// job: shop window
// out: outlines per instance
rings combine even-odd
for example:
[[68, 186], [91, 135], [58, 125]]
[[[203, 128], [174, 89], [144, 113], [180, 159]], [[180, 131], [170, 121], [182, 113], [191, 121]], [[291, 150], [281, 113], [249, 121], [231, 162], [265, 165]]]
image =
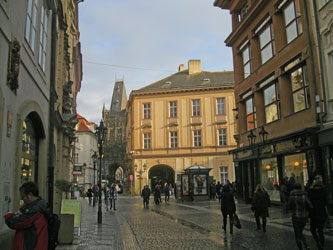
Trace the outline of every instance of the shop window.
[[143, 104], [144, 112], [144, 119], [151, 119], [151, 104], [149, 103], [145, 103]]
[[245, 101], [246, 105], [247, 124], [247, 130], [249, 131], [255, 128], [256, 126], [256, 114], [254, 105], [253, 101], [253, 97], [251, 97]]
[[225, 113], [225, 99], [224, 97], [222, 98], [217, 98], [216, 100], [217, 110], [217, 114], [220, 115], [224, 115]]
[[150, 149], [151, 147], [151, 133], [144, 133], [144, 149]]
[[194, 130], [193, 133], [193, 143], [194, 147], [200, 147], [202, 146], [201, 137], [201, 130]]
[[178, 133], [177, 131], [174, 131], [170, 132], [170, 147], [173, 148], [177, 148], [178, 146]]
[[21, 184], [22, 184], [28, 181], [33, 181], [37, 182], [38, 181], [37, 160], [37, 153], [36, 153], [38, 146], [38, 141], [36, 135], [36, 133], [32, 120], [28, 117], [23, 121], [22, 126], [22, 144], [21, 165], [21, 169], [20, 173], [21, 179]]
[[270, 159], [265, 159], [261, 160], [261, 181], [262, 185], [264, 188], [268, 193], [272, 201], [280, 201], [280, 193], [278, 189], [280, 178], [279, 179], [277, 160], [276, 158], [268, 158]]
[[40, 32], [39, 51], [39, 65], [41, 65], [43, 71], [45, 71], [46, 59], [46, 53], [47, 47], [46, 49], [47, 41], [47, 22], [48, 18], [47, 11], [44, 6], [42, 6], [41, 11], [41, 15]]
[[228, 178], [228, 167], [224, 166], [222, 167], [220, 167], [220, 171], [221, 183], [222, 185], [227, 184]]
[[283, 10], [284, 17], [286, 29], [287, 41], [288, 44], [298, 37], [303, 32], [302, 27], [301, 17], [300, 4], [300, 0], [294, 0], [296, 1], [291, 1]]
[[176, 118], [177, 116], [177, 101], [170, 101], [169, 104], [169, 112], [170, 118]]
[[37, 27], [37, 0], [28, 0], [27, 12], [26, 19], [26, 24], [25, 37], [32, 50], [33, 52], [35, 48], [35, 47], [36, 25]]
[[219, 142], [219, 146], [226, 146], [227, 144], [227, 137], [226, 128], [222, 128], [224, 129], [219, 129], [218, 131], [219, 137], [218, 135]]
[[294, 112], [296, 112], [309, 108], [310, 104], [310, 97], [308, 80], [307, 75], [307, 70], [306, 66], [302, 66], [304, 67], [299, 68], [292, 72], [291, 73], [291, 80], [292, 88], [293, 100]]
[[200, 116], [200, 100], [198, 99], [196, 100], [192, 100], [192, 106], [193, 116]]
[[280, 116], [279, 112], [279, 98], [277, 88], [277, 84], [275, 83], [264, 89], [264, 99], [265, 109], [266, 123], [269, 123], [273, 121], [278, 120]]
[[308, 180], [308, 175], [307, 162], [305, 153], [301, 153], [301, 154], [290, 155], [284, 157], [284, 167], [283, 171], [285, 176], [289, 178], [292, 177], [295, 179], [296, 183], [300, 183], [303, 187], [307, 184]]

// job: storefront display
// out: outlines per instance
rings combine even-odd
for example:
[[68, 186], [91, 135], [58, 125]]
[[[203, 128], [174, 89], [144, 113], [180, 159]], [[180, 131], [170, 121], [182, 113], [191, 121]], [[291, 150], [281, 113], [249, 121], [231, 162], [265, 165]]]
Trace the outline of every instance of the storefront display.
[[299, 154], [289, 155], [284, 157], [284, 164], [283, 175], [289, 178], [291, 177], [295, 178], [296, 183], [300, 183], [303, 188], [307, 183], [309, 178], [308, 173], [307, 162], [305, 153], [301, 153]]
[[280, 201], [280, 193], [278, 188], [279, 184], [279, 179], [280, 181], [279, 174], [277, 160], [277, 158], [269, 158], [267, 159], [261, 160], [261, 181], [263, 186], [268, 193], [272, 201]]

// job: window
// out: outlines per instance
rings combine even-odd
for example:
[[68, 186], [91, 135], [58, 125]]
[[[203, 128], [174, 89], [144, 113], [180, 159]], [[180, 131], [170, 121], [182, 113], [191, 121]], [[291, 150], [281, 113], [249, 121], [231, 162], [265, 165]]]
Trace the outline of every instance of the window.
[[278, 119], [279, 119], [279, 100], [277, 88], [277, 84], [274, 84], [268, 87], [269, 88], [264, 89], [264, 99], [265, 109], [266, 123], [269, 123]]
[[256, 126], [256, 118], [255, 109], [253, 101], [253, 97], [252, 97], [245, 101], [246, 105], [246, 109], [247, 123], [247, 129], [248, 131], [254, 129]]
[[245, 4], [240, 11], [238, 16], [238, 20], [241, 21], [243, 20], [246, 15], [248, 11], [248, 6], [249, 5]]
[[150, 103], [145, 103], [143, 104], [144, 108], [144, 119], [151, 119], [151, 107]]
[[294, 112], [297, 112], [305, 109], [309, 107], [309, 102], [310, 98], [309, 87], [307, 76], [307, 70], [306, 65], [302, 67], [297, 69], [291, 73], [291, 80], [292, 88], [293, 100]]
[[302, 27], [302, 25], [300, 15], [300, 1], [298, 0], [294, 0], [296, 1], [292, 1], [283, 9], [287, 38], [287, 42], [288, 44], [299, 36], [303, 32]]
[[218, 98], [216, 99], [217, 105], [217, 114], [220, 115], [224, 115], [225, 113], [225, 98]]
[[40, 35], [39, 48], [39, 63], [42, 67], [43, 71], [45, 71], [46, 50], [47, 36], [47, 19], [48, 21], [47, 11], [46, 11], [44, 6], [42, 6], [41, 13]]
[[28, 0], [27, 13], [26, 22], [26, 26], [25, 37], [29, 44], [32, 50], [33, 51], [34, 51], [36, 30], [37, 16], [37, 0]]
[[200, 116], [200, 100], [194, 100], [192, 101], [193, 111], [193, 116]]
[[222, 185], [227, 184], [228, 178], [228, 167], [220, 167], [221, 185], [222, 183]]
[[28, 181], [33, 181], [38, 182], [38, 171], [37, 167], [38, 165], [37, 154], [36, 150], [38, 149], [38, 140], [34, 126], [33, 121], [28, 117], [23, 121], [22, 126], [23, 133], [22, 136], [22, 144], [21, 165], [20, 172], [21, 180], [21, 184], [22, 184]]
[[242, 51], [243, 66], [244, 74], [244, 79], [251, 75], [251, 63], [250, 48], [249, 44], [245, 46]]
[[202, 143], [201, 145], [201, 130], [194, 130], [193, 133], [193, 137], [194, 139], [193, 144], [194, 142], [194, 147], [201, 147]]
[[169, 104], [169, 108], [170, 108], [169, 112], [170, 118], [176, 118], [177, 116], [177, 101], [170, 101]]
[[177, 131], [174, 131], [170, 132], [170, 147], [173, 148], [177, 148], [178, 146], [178, 133]]
[[261, 56], [262, 64], [263, 64], [270, 59], [273, 55], [273, 43], [271, 31], [271, 26], [269, 25], [264, 28], [259, 35], [260, 46], [261, 52]]
[[151, 147], [151, 133], [144, 133], [144, 149], [150, 149]]
[[226, 130], [224, 127], [223, 129], [219, 129], [218, 132], [219, 136], [218, 134], [219, 142], [219, 146], [226, 146], [227, 144], [227, 137]]

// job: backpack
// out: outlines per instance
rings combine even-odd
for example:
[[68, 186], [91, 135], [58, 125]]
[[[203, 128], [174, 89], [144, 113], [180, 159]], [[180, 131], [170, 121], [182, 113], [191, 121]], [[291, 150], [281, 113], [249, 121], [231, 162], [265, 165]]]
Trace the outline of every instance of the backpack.
[[58, 244], [58, 235], [60, 227], [61, 222], [58, 215], [53, 213], [48, 216], [47, 215], [48, 233], [48, 250], [54, 250]]

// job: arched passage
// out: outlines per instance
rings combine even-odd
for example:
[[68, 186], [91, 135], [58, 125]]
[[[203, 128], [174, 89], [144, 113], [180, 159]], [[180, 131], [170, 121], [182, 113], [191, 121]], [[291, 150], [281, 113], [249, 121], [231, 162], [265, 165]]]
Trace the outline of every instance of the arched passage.
[[156, 184], [160, 184], [163, 186], [164, 183], [167, 182], [172, 184], [173, 186], [175, 182], [175, 173], [173, 169], [170, 166], [166, 165], [157, 165], [151, 168], [150, 168], [148, 176], [149, 176], [149, 184], [151, 188], [155, 187]]
[[119, 184], [124, 185], [125, 179], [126, 174], [124, 169], [123, 166], [122, 166], [117, 163], [111, 163], [113, 164], [109, 165], [108, 171], [108, 175], [107, 180], [108, 178], [109, 183], [115, 183]]

